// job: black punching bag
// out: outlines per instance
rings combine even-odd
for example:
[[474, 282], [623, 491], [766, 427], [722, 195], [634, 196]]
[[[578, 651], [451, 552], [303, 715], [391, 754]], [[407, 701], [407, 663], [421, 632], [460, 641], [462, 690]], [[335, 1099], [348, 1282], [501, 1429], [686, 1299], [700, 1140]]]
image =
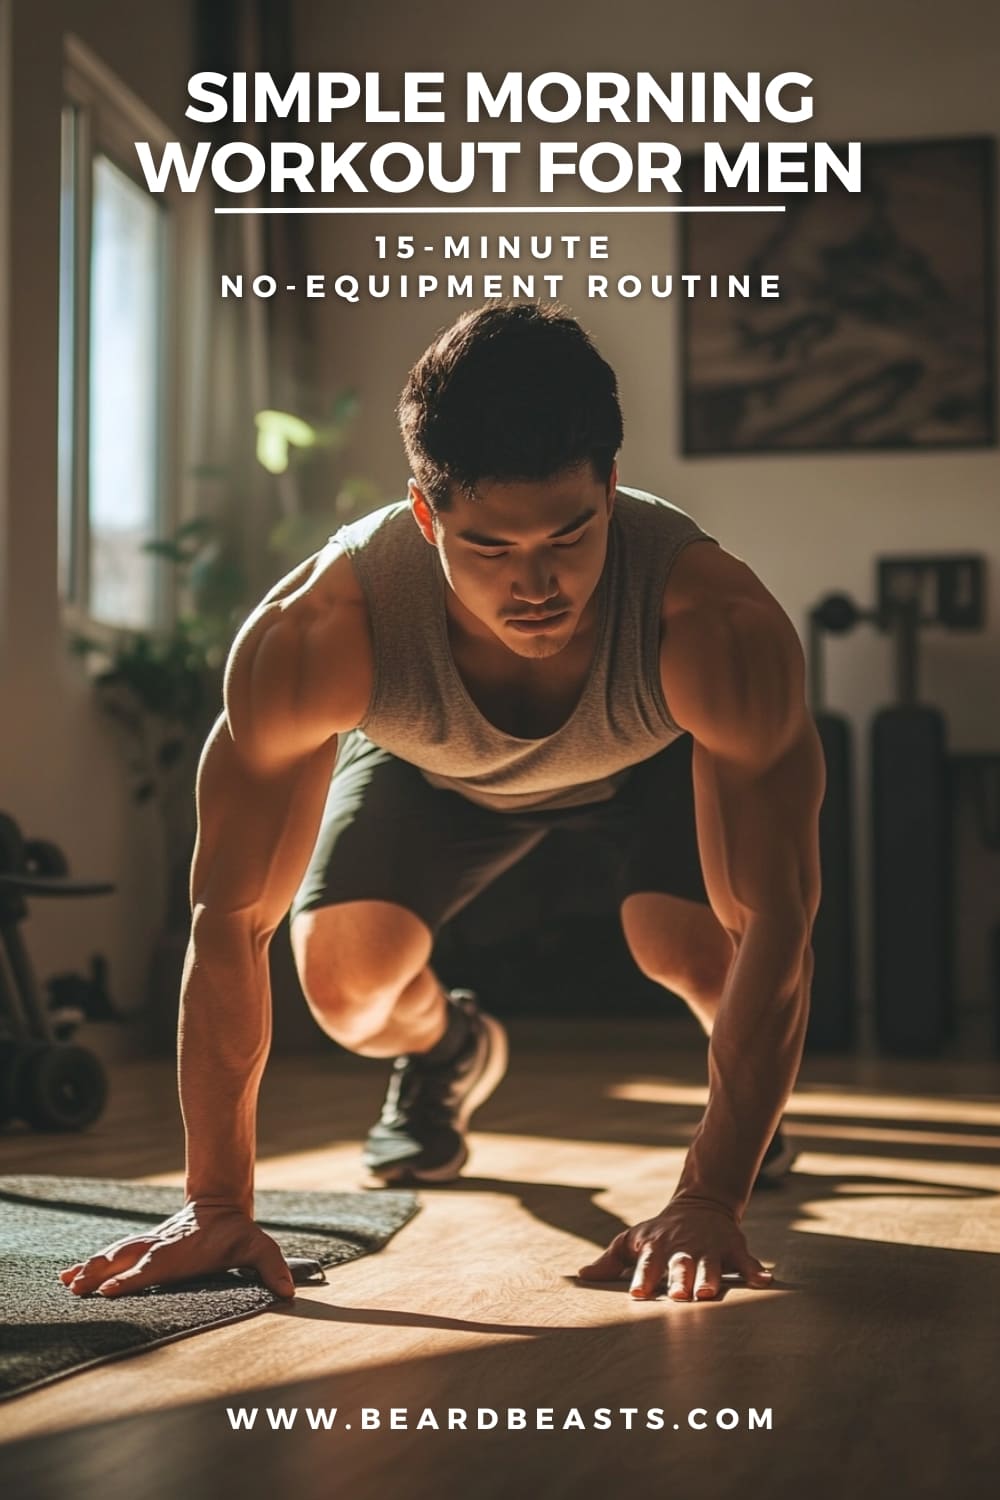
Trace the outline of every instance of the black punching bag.
[[871, 726], [874, 910], [875, 1006], [877, 1035], [881, 1051], [892, 1056], [929, 1056], [939, 1054], [952, 1030], [950, 913], [951, 873], [946, 724], [938, 709], [915, 702], [915, 621], [904, 618], [896, 622], [900, 656], [900, 704], [878, 711]]

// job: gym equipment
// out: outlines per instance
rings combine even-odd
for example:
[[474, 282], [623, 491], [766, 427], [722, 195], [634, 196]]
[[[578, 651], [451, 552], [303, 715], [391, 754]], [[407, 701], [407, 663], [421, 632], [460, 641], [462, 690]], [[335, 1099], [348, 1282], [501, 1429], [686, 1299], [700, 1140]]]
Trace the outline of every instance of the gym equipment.
[[[59, 846], [45, 840], [24, 838], [16, 821], [0, 812], [0, 1093], [0, 1126], [17, 1117], [39, 1130], [80, 1131], [99, 1117], [107, 1099], [107, 1083], [102, 1063], [92, 1051], [56, 1037], [67, 1037], [75, 1024], [65, 1006], [66, 980], [78, 980], [76, 1015], [92, 1014], [94, 1001], [110, 1007], [103, 985], [95, 995], [80, 976], [59, 976], [64, 990], [53, 990], [56, 1026], [43, 1005], [19, 926], [29, 913], [26, 897], [61, 897], [108, 894], [116, 888], [110, 883], [71, 880], [67, 861]], [[94, 979], [103, 981], [100, 958], [94, 958]]]
[[[830, 595], [812, 611], [810, 643], [814, 702], [823, 701], [818, 640], [822, 631], [843, 634], [865, 621], [893, 634], [897, 703], [879, 710], [872, 719], [870, 742], [875, 1021], [880, 1050], [887, 1055], [925, 1056], [938, 1054], [953, 1034], [951, 959], [952, 940], [949, 778], [945, 720], [938, 709], [918, 703], [918, 632], [923, 624], [951, 624], [941, 612], [923, 618], [916, 594], [881, 591], [879, 608], [863, 611], [846, 595]], [[822, 869], [827, 917], [817, 923], [816, 959], [820, 1033], [837, 1013], [836, 987], [844, 980], [845, 955], [854, 955], [850, 913], [842, 908], [850, 893], [848, 840], [850, 775], [848, 730], [835, 716], [818, 714], [831, 782], [827, 797], [831, 815], [821, 821]]]
[[826, 763], [827, 783], [819, 821], [822, 896], [813, 931], [814, 969], [812, 999], [806, 1045], [810, 1051], [845, 1051], [853, 1048], [856, 1029], [856, 952], [854, 911], [853, 762], [851, 727], [846, 716], [826, 710], [822, 642], [824, 634], [842, 635], [855, 627], [860, 614], [847, 595], [833, 594], [820, 601], [810, 613], [808, 643], [809, 696]]
[[920, 621], [916, 600], [898, 602], [888, 622], [895, 640], [897, 704], [877, 711], [871, 725], [871, 777], [875, 943], [875, 1007], [878, 1038], [883, 1051], [895, 1055], [935, 1055], [953, 1034], [951, 983], [951, 863], [946, 724], [939, 709], [918, 703], [917, 639]]

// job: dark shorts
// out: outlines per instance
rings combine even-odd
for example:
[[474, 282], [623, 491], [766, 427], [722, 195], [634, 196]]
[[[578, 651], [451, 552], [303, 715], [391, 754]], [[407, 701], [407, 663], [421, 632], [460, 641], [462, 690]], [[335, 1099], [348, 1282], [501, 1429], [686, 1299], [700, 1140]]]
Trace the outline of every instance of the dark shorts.
[[635, 892], [663, 893], [701, 903], [707, 902], [696, 838], [691, 771], [692, 740], [688, 734], [633, 769], [611, 800], [566, 810], [507, 813], [484, 809], [456, 793], [432, 787], [417, 768], [379, 749], [357, 731], [343, 738], [318, 837], [307, 871], [291, 907], [291, 915], [339, 903], [370, 900], [396, 903], [418, 915], [436, 937], [443, 924], [555, 830], [597, 840], [619, 902]]

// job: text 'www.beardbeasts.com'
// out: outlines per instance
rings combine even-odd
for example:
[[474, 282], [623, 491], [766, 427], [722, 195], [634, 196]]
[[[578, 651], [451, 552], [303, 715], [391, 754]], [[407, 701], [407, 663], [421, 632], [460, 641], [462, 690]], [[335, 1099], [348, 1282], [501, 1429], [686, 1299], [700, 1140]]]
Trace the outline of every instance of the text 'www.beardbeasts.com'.
[[739, 1410], [729, 1407], [713, 1408], [695, 1407], [674, 1416], [662, 1408], [620, 1407], [568, 1408], [561, 1410], [552, 1407], [458, 1408], [404, 1407], [345, 1409], [334, 1407], [226, 1407], [226, 1415], [233, 1431], [269, 1430], [318, 1432], [381, 1431], [604, 1431], [614, 1430], [773, 1431], [772, 1408]]

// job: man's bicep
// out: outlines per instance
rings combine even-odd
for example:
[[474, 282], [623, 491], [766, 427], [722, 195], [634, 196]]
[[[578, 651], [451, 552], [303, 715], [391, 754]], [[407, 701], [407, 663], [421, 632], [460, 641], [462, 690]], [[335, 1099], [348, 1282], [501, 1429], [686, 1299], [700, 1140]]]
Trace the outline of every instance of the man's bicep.
[[698, 831], [707, 889], [715, 911], [730, 931], [741, 932], [753, 916], [773, 915], [777, 921], [811, 920], [818, 894], [817, 825], [823, 786], [823, 765], [817, 734], [805, 700], [803, 652], [791, 623], [776, 602], [765, 596], [707, 612], [694, 612], [679, 622], [663, 653], [664, 687], [678, 722], [691, 732], [695, 747], [693, 760]]
[[695, 742], [725, 759], [758, 768], [778, 759], [800, 734], [806, 716], [804, 659], [800, 643], [791, 622], [774, 600], [767, 596], [760, 600], [739, 600], [717, 606], [693, 609], [673, 620], [663, 639], [660, 658], [662, 689], [676, 723], [691, 733]]
[[776, 761], [756, 766], [744, 760], [731, 761], [695, 742], [693, 768], [698, 837], [706, 886], [713, 909], [730, 932], [740, 934], [754, 917], [811, 926], [819, 896], [818, 814], [823, 792], [823, 759], [812, 721], [805, 716], [798, 735]]

